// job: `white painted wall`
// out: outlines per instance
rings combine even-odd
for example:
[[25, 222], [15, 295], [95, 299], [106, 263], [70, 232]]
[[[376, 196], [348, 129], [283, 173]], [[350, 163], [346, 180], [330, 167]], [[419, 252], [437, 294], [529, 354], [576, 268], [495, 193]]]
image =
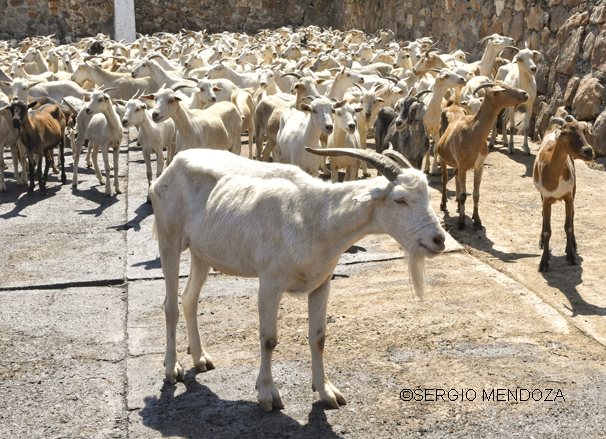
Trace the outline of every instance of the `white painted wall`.
[[135, 17], [134, 0], [114, 0], [114, 18], [115, 34], [114, 38], [117, 42], [125, 38], [127, 44], [135, 41], [136, 37]]

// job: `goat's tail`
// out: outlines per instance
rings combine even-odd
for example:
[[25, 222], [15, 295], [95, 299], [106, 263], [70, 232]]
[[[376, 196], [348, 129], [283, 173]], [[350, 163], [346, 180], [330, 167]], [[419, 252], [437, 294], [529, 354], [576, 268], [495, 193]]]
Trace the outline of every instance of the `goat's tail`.
[[425, 274], [425, 255], [418, 251], [412, 251], [408, 256], [408, 262], [409, 274], [411, 278], [415, 291], [420, 300], [424, 300]]

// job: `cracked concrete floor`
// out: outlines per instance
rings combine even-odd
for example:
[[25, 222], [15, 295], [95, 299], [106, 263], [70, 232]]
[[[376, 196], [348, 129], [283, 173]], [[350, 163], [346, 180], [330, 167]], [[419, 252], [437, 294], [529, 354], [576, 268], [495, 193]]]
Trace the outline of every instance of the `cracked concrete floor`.
[[[266, 413], [258, 408], [254, 386], [259, 363], [256, 279], [233, 278], [214, 272], [200, 294], [199, 324], [204, 344], [217, 368], [205, 373], [196, 372], [186, 351], [186, 333], [183, 318], [178, 325], [178, 353], [186, 372], [185, 380], [173, 386], [164, 380], [163, 358], [165, 345], [162, 274], [155, 241], [151, 237], [152, 210], [145, 202], [146, 180], [141, 151], [133, 143], [123, 144], [119, 172], [124, 193], [107, 199], [91, 170], [83, 169], [77, 192], [50, 176], [49, 197], [28, 197], [7, 172], [8, 192], [0, 194], [3, 257], [0, 268], [0, 437], [5, 438], [199, 438], [476, 437], [605, 437], [606, 358], [603, 343], [605, 297], [599, 260], [603, 261], [604, 217], [597, 206], [604, 176], [579, 164], [578, 224], [593, 224], [592, 230], [577, 230], [582, 264], [576, 268], [561, 265], [561, 238], [553, 238], [554, 269], [547, 276], [537, 275], [536, 222], [538, 214], [531, 187], [502, 184], [504, 174], [523, 178], [532, 158], [504, 156], [499, 149], [490, 154], [482, 188], [481, 212], [486, 229], [482, 232], [450, 230], [463, 247], [451, 240], [448, 253], [427, 263], [427, 299], [420, 303], [410, 286], [405, 261], [393, 239], [382, 236], [367, 237], [344, 254], [334, 276], [328, 310], [328, 332], [325, 354], [327, 374], [349, 402], [338, 410], [327, 409], [312, 391], [305, 299], [284, 297], [279, 314], [279, 341], [274, 360], [274, 377], [286, 404], [285, 410]], [[424, 389], [424, 401], [399, 399], [402, 389]], [[457, 221], [451, 204], [444, 223], [449, 230]], [[189, 268], [185, 253], [181, 263], [182, 285]], [[535, 391], [529, 399], [520, 389]], [[71, 155], [68, 159], [68, 184], [71, 173]], [[429, 179], [438, 188], [439, 177]], [[432, 198], [437, 209], [438, 191]]]

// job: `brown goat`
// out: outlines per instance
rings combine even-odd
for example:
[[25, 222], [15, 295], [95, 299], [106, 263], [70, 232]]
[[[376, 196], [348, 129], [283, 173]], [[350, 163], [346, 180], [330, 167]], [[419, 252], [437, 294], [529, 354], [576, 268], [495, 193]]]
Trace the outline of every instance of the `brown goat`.
[[565, 230], [567, 239], [566, 250], [566, 259], [569, 265], [577, 265], [576, 255], [577, 247], [575, 238], [573, 221], [574, 215], [574, 200], [576, 192], [576, 180], [574, 158], [588, 161], [594, 159], [594, 152], [586, 139], [592, 137], [592, 133], [584, 122], [578, 122], [571, 116], [566, 116], [565, 120], [558, 118], [552, 118], [540, 149], [536, 157], [533, 169], [533, 178], [535, 186], [539, 191], [541, 195], [543, 206], [542, 214], [543, 220], [539, 246], [544, 251], [539, 266], [539, 272], [548, 271], [550, 258], [549, 245], [551, 234], [551, 205], [559, 200], [564, 200], [566, 216], [565, 223]]
[[437, 150], [442, 162], [442, 174], [443, 190], [441, 204], [441, 209], [446, 210], [446, 189], [448, 178], [447, 166], [455, 167], [456, 199], [459, 204], [459, 219], [458, 224], [460, 229], [465, 229], [466, 174], [468, 170], [474, 170], [474, 188], [473, 195], [474, 203], [473, 222], [475, 231], [481, 229], [481, 221], [478, 213], [479, 191], [483, 170], [483, 165], [488, 153], [488, 147], [486, 140], [499, 113], [504, 108], [525, 102], [529, 96], [526, 92], [507, 85], [502, 82], [484, 83], [475, 90], [474, 95], [480, 88], [491, 87], [486, 93], [484, 100], [478, 111], [475, 115], [464, 115], [460, 112], [456, 113], [438, 142]]
[[[37, 101], [27, 104], [22, 101], [15, 101], [0, 110], [7, 108], [11, 111], [13, 126], [20, 130], [20, 141], [26, 148], [28, 158], [30, 174], [30, 182], [28, 194], [33, 194], [35, 184], [34, 177], [35, 159], [34, 154], [38, 154], [37, 173], [41, 195], [47, 195], [45, 184], [48, 176], [48, 171], [51, 163], [52, 151], [55, 146], [60, 145], [60, 159], [62, 170], [61, 180], [64, 185], [66, 181], [64, 153], [66, 117], [58, 105], [48, 105], [32, 111], [30, 115], [29, 110], [37, 105]], [[41, 170], [43, 156], [45, 160], [44, 179]]]

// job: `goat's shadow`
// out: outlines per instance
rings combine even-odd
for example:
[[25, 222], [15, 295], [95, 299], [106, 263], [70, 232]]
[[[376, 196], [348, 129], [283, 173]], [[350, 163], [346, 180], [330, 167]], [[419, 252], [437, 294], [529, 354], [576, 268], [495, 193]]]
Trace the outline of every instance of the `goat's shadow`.
[[13, 210], [0, 215], [0, 219], [9, 219], [17, 217], [28, 217], [20, 212], [44, 199], [54, 196], [66, 185], [62, 185], [59, 180], [57, 185], [49, 171], [49, 179], [46, 186], [47, 194], [43, 196], [40, 192], [39, 183], [36, 176], [34, 193], [30, 195], [27, 194], [28, 186], [19, 186], [15, 181], [7, 181], [7, 177], [10, 177], [9, 173], [5, 171], [5, 181], [8, 191], [0, 193], [0, 204], [4, 205], [10, 203], [14, 204]]
[[[97, 217], [101, 216], [105, 210], [120, 201], [117, 194], [116, 195], [114, 190], [111, 197], [106, 196], [104, 190], [104, 186], [99, 185], [98, 188], [103, 188], [103, 190], [95, 190], [91, 187], [86, 189], [72, 188], [72, 193], [76, 196], [97, 204], [98, 206], [95, 208], [87, 210], [79, 210], [77, 213], [87, 215], [93, 215]], [[109, 184], [113, 184], [113, 180]]]
[[148, 270], [161, 269], [161, 260], [159, 256], [155, 259], [146, 261], [139, 262], [131, 265], [133, 267], [138, 267], [143, 266], [145, 270]]
[[276, 409], [269, 413], [263, 411], [256, 402], [240, 400], [231, 401], [221, 399], [207, 387], [197, 382], [195, 368], [186, 373], [184, 383], [186, 391], [175, 396], [177, 387], [165, 381], [160, 391], [160, 397], [152, 396], [145, 398], [145, 406], [139, 413], [145, 426], [161, 433], [163, 437], [176, 436], [190, 439], [199, 438], [289, 438], [341, 438], [332, 429], [327, 420], [324, 403], [318, 402], [314, 403], [308, 417], [308, 423], [303, 425]]
[[572, 317], [580, 315], [593, 315], [606, 316], [606, 308], [597, 306], [586, 302], [577, 290], [577, 286], [583, 283], [582, 277], [583, 271], [581, 264], [583, 260], [581, 256], [577, 254], [577, 265], [568, 265], [565, 254], [558, 256], [552, 254], [549, 265], [549, 270], [545, 272], [541, 272], [541, 274], [547, 282], [550, 287], [557, 289], [566, 297], [570, 304], [570, 308], [566, 307], [572, 312]]
[[533, 169], [535, 158], [535, 154], [525, 155], [521, 148], [521, 145], [515, 144], [514, 148], [515, 150], [514, 154], [509, 155], [508, 150], [508, 144], [503, 145], [501, 144], [495, 144], [495, 147], [490, 147], [490, 153], [497, 153], [502, 154], [508, 157], [515, 162], [525, 166], [525, 173], [519, 176], [524, 178], [533, 176]]
[[110, 229], [114, 229], [118, 231], [122, 231], [132, 229], [135, 231], [141, 231], [141, 222], [153, 214], [153, 209], [151, 203], [143, 203], [135, 210], [136, 216], [124, 224], [113, 226], [107, 227]]
[[484, 251], [505, 263], [510, 263], [525, 258], [534, 258], [541, 255], [538, 253], [522, 253], [502, 252], [494, 247], [494, 242], [488, 236], [486, 232], [486, 227], [484, 226], [479, 230], [474, 230], [473, 226], [473, 222], [470, 216], [466, 215], [465, 220], [466, 229], [460, 230], [458, 227], [459, 216], [457, 211], [456, 216], [450, 216], [448, 209], [444, 211], [444, 221], [445, 227], [455, 240], [462, 244], [467, 245], [478, 250]]

